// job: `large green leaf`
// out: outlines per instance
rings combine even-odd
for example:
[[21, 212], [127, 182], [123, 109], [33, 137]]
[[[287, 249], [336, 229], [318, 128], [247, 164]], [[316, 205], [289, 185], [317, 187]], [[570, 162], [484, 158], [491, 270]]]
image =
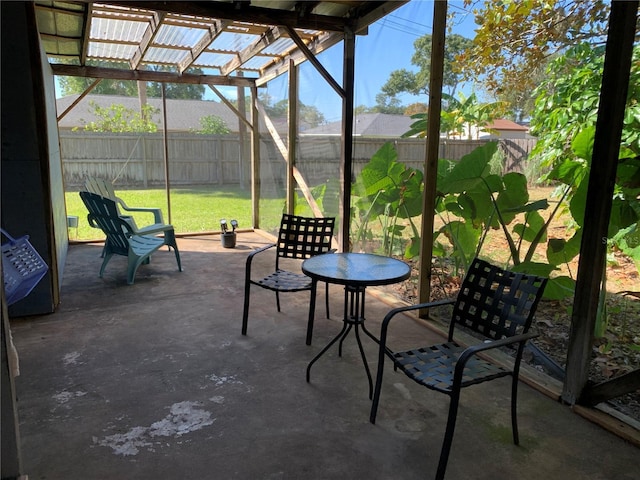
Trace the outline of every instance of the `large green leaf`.
[[531, 262], [523, 262], [517, 265], [514, 265], [511, 270], [515, 272], [523, 273], [527, 273], [543, 277], [549, 278], [551, 274], [556, 268], [555, 266], [544, 263], [529, 261]]
[[360, 176], [360, 180], [364, 188], [364, 194], [371, 196], [377, 195], [378, 191], [396, 188], [392, 179], [393, 175], [397, 175], [398, 166], [401, 170], [405, 170], [403, 166], [397, 164], [397, 152], [391, 142], [387, 142], [374, 154], [368, 163], [363, 169]]
[[503, 176], [504, 189], [499, 194], [496, 200], [496, 204], [501, 214], [502, 219], [507, 226], [514, 219], [517, 212], [525, 205], [529, 198], [527, 186], [527, 181], [525, 176], [519, 173], [509, 173]]
[[565, 276], [560, 276], [551, 278], [551, 274], [556, 268], [552, 265], [536, 262], [523, 262], [513, 267], [512, 271], [516, 272], [527, 273], [547, 278], [549, 279], [545, 288], [543, 298], [554, 300], [558, 300], [571, 297], [574, 293], [575, 289], [575, 281], [569, 277]]
[[[525, 224], [520, 223], [514, 226], [513, 231], [526, 241], [533, 242], [536, 238], [541, 229], [543, 229], [545, 222], [544, 218], [536, 211], [528, 213], [525, 217]], [[546, 233], [539, 238], [538, 242], [546, 242]]]
[[449, 174], [444, 177], [438, 186], [439, 190], [445, 193], [460, 193], [476, 186], [481, 181], [481, 178], [489, 174], [489, 163], [493, 155], [497, 149], [497, 142], [490, 142], [477, 148], [469, 154], [465, 155]]
[[404, 172], [402, 176], [402, 184], [400, 188], [401, 202], [397, 213], [400, 218], [411, 218], [422, 214], [423, 204], [423, 196], [422, 192], [423, 182], [423, 173], [419, 170], [409, 169]]
[[458, 221], [453, 221], [440, 228], [439, 232], [443, 234], [449, 241], [454, 248], [453, 255], [465, 259], [465, 261], [469, 261], [473, 258], [480, 235], [480, 230], [475, 228], [469, 223]]
[[576, 223], [580, 226], [584, 226], [584, 217], [586, 206], [586, 202], [589, 178], [586, 175], [580, 182], [574, 194], [569, 203], [571, 214]]
[[560, 300], [572, 297], [575, 292], [575, 280], [567, 276], [557, 276], [559, 277], [550, 278], [545, 288], [543, 298], [550, 300]]
[[631, 203], [626, 199], [618, 196], [613, 199], [608, 229], [608, 234], [609, 238], [615, 236], [620, 229], [624, 229], [638, 222], [639, 218]]
[[546, 254], [548, 262], [553, 265], [560, 265], [564, 263], [568, 263], [578, 255], [580, 250], [582, 234], [582, 229], [580, 229], [568, 240], [553, 238], [547, 242], [547, 249]]
[[637, 269], [640, 271], [640, 222], [619, 231], [614, 240], [622, 252], [632, 258]]
[[573, 153], [579, 158], [586, 160], [590, 163], [592, 158], [595, 135], [595, 126], [589, 126], [579, 132], [572, 141], [571, 146]]

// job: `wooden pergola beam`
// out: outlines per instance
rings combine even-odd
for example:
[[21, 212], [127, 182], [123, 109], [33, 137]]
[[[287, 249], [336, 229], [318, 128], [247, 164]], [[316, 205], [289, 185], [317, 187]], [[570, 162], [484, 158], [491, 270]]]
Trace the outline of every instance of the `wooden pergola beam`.
[[110, 79], [159, 82], [163, 83], [215, 85], [222, 86], [228, 86], [251, 87], [255, 85], [254, 79], [242, 77], [235, 77], [210, 75], [182, 74], [166, 72], [139, 70], [123, 70], [99, 67], [69, 65], [57, 64], [51, 64], [52, 73], [55, 75]]
[[[242, 5], [236, 3], [216, 2], [148, 1], [107, 1], [111, 5], [118, 5], [129, 8], [138, 8], [144, 10], [152, 10], [178, 14], [202, 16], [235, 21], [272, 25], [289, 26], [294, 28], [343, 32], [346, 26], [351, 24], [352, 20], [342, 17], [335, 17], [307, 13], [305, 16], [300, 16], [298, 12], [252, 6], [248, 4]], [[375, 4], [380, 2], [370, 2]]]
[[280, 38], [281, 32], [278, 27], [273, 27], [269, 29], [253, 43], [240, 52], [229, 62], [220, 69], [223, 75], [227, 75], [234, 71], [247, 61], [252, 58]]

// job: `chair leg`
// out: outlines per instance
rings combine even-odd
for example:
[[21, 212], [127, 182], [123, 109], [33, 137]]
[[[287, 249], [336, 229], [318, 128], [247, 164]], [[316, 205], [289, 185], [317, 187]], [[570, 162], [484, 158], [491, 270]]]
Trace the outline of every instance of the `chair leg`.
[[511, 408], [513, 441], [515, 445], [519, 445], [519, 437], [517, 421], [517, 401], [518, 379], [518, 374], [514, 372], [512, 380]]
[[99, 273], [99, 277], [102, 278], [107, 264], [113, 255], [111, 252], [103, 250], [103, 260]]
[[379, 402], [383, 377], [384, 365], [385, 357], [383, 353], [379, 353], [377, 374], [376, 377], [376, 381], [373, 394], [372, 405], [370, 413], [370, 423], [375, 424]]
[[250, 282], [247, 280], [245, 280], [244, 304], [243, 311], [242, 334], [243, 335], [247, 335], [248, 313], [249, 309], [250, 291]]
[[306, 345], [311, 345], [315, 313], [315, 309], [317, 288], [317, 282], [313, 279], [310, 295], [310, 305], [308, 322], [306, 340]]
[[165, 244], [167, 245], [169, 252], [173, 248], [178, 266], [180, 272], [181, 270], [182, 272], [181, 261], [174, 230], [169, 230], [165, 232], [164, 237]]
[[452, 393], [450, 400], [450, 404], [448, 418], [443, 443], [436, 475], [436, 480], [443, 480], [445, 475], [449, 455], [454, 433], [458, 408], [460, 391], [457, 390]]
[[326, 314], [326, 318], [329, 319], [330, 319], [329, 301], [329, 284], [327, 281], [325, 284], [325, 300]]
[[281, 311], [280, 306], [279, 292], [277, 290], [276, 293], [276, 297], [277, 311], [279, 312]]

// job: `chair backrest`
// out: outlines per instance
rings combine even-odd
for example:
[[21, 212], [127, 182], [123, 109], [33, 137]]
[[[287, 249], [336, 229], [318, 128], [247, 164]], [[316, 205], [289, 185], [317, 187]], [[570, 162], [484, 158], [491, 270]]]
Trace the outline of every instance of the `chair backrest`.
[[85, 180], [85, 187], [88, 192], [99, 195], [106, 198], [110, 199], [116, 202], [118, 201], [112, 183], [104, 179], [95, 177], [87, 177]]
[[335, 218], [312, 218], [283, 214], [277, 240], [277, 258], [284, 258], [305, 259], [319, 254], [328, 253], [331, 249], [332, 238], [335, 222]]
[[115, 253], [128, 256], [129, 238], [133, 233], [130, 225], [119, 216], [116, 203], [112, 200], [90, 192], [81, 191], [80, 196], [89, 212], [88, 219], [90, 225], [101, 229], [107, 237], [107, 241], [111, 250]]
[[454, 327], [457, 324], [492, 339], [497, 339], [527, 332], [532, 322], [538, 304], [543, 294], [547, 279], [530, 274], [516, 273], [502, 269], [477, 258], [472, 261], [464, 279], [453, 309], [453, 318], [449, 332], [449, 339], [452, 340]]

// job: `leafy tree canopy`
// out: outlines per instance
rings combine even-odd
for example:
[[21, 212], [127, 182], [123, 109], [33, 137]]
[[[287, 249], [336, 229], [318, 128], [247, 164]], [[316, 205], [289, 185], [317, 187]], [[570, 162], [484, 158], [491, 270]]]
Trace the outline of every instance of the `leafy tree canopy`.
[[[414, 95], [429, 95], [429, 86], [431, 62], [431, 48], [432, 36], [428, 34], [417, 39], [414, 43], [414, 52], [411, 63], [418, 68], [418, 72], [414, 72], [403, 69], [392, 71], [386, 83], [382, 86], [381, 93], [390, 99], [401, 93], [408, 93]], [[445, 51], [443, 87], [447, 89], [449, 94], [453, 95], [463, 79], [462, 73], [454, 69], [456, 58], [472, 45], [472, 40], [457, 34], [447, 35], [445, 46]], [[378, 104], [391, 103], [391, 99], [383, 102], [378, 101]]]
[[398, 99], [393, 96], [389, 96], [383, 93], [376, 94], [376, 105], [372, 108], [372, 113], [400, 114], [404, 113], [405, 108]]
[[227, 125], [225, 121], [221, 118], [215, 115], [209, 115], [204, 117], [200, 118], [201, 129], [191, 130], [197, 134], [209, 134], [216, 135], [214, 134], [222, 135], [230, 133], [230, 130]]
[[[488, 103], [479, 102], [474, 92], [467, 98], [461, 91], [457, 98], [447, 94], [443, 94], [444, 105], [441, 114], [440, 130], [448, 137], [465, 137], [470, 140], [479, 136], [481, 127], [485, 127], [497, 118], [503, 118], [507, 111], [507, 104], [501, 101]], [[415, 121], [411, 126], [410, 130], [403, 135], [403, 137], [415, 136], [422, 137], [426, 135], [428, 112], [427, 106], [422, 104], [413, 104], [416, 110], [412, 113], [412, 117]]]
[[[593, 48], [592, 44], [584, 43], [572, 48], [552, 61], [546, 72], [545, 80], [535, 91], [537, 97], [531, 123], [533, 131], [539, 138], [532, 155], [550, 170], [546, 177], [562, 186], [569, 204], [569, 209], [577, 227], [574, 237], [569, 241], [559, 240], [553, 246], [553, 255], [570, 258], [578, 252], [586, 202], [586, 197], [596, 122], [600, 97], [605, 47]], [[634, 49], [620, 149], [615, 188], [609, 227], [609, 240], [623, 252], [631, 257], [640, 270], [640, 103], [640, 46], [636, 45]]]
[[[283, 99], [279, 101], [274, 102], [272, 97], [266, 93], [261, 93], [258, 98], [263, 105], [267, 114], [274, 118], [279, 118], [286, 117], [287, 115], [289, 103], [287, 99]], [[299, 115], [300, 119], [311, 127], [315, 127], [326, 122], [325, 118], [321, 111], [314, 106], [306, 105], [300, 101], [299, 106]], [[247, 97], [246, 104], [250, 106], [250, 97]]]
[[482, 78], [488, 90], [499, 98], [513, 102], [516, 110], [525, 111], [531, 107], [531, 92], [538, 83], [549, 59], [577, 43], [587, 42], [594, 46], [605, 43], [609, 4], [603, 0], [465, 0], [465, 8], [472, 11], [477, 25], [476, 35], [469, 47], [457, 54], [457, 67], [467, 79]]
[[138, 111], [126, 108], [123, 104], [113, 104], [108, 107], [101, 107], [91, 100], [90, 105], [90, 109], [97, 118], [97, 120], [85, 123], [84, 130], [96, 132], [113, 132], [117, 133], [130, 132], [152, 133], [157, 131], [157, 125], [153, 120], [152, 116], [160, 111], [147, 104], [142, 107], [142, 114]]

